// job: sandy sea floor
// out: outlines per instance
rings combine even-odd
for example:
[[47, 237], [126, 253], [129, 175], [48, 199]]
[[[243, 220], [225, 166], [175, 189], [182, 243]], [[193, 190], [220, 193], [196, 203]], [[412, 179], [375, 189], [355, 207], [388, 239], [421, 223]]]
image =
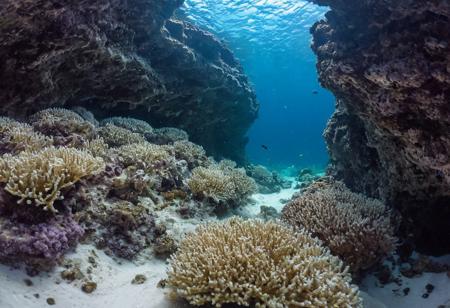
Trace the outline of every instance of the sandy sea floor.
[[[166, 276], [166, 262], [154, 259], [138, 261], [134, 263], [122, 260], [119, 263], [91, 245], [78, 245], [76, 251], [69, 254], [65, 257], [79, 263], [83, 272], [89, 267], [92, 267], [91, 280], [97, 282], [97, 289], [91, 294], [84, 293], [81, 289], [82, 282], [78, 280], [69, 283], [61, 278], [60, 274], [63, 268], [57, 267], [50, 273], [42, 273], [37, 276], [30, 277], [22, 270], [0, 265], [0, 308], [33, 308], [48, 307], [47, 299], [51, 298], [55, 302], [54, 307], [75, 308], [120, 308], [187, 307], [185, 303], [170, 300], [164, 289], [158, 287], [158, 282]], [[425, 308], [450, 307], [450, 279], [445, 273], [439, 274], [425, 273], [421, 277], [408, 279], [402, 276], [402, 286], [394, 283], [381, 286], [375, 277], [369, 276], [362, 283], [360, 287], [364, 291], [365, 307], [370, 308]], [[280, 211], [283, 206], [282, 200], [289, 199], [295, 191], [292, 187], [273, 194], [257, 194], [253, 196], [254, 202], [241, 210], [242, 214], [246, 216], [257, 216], [261, 205], [269, 205]], [[145, 275], [147, 279], [143, 284], [131, 284], [132, 279], [138, 274]], [[432, 293], [426, 299], [421, 296], [425, 293], [425, 286], [430, 283], [435, 287]], [[187, 231], [194, 229], [194, 222], [185, 222], [182, 228]], [[402, 290], [410, 287], [409, 295], [405, 296]], [[450, 256], [442, 260], [450, 263]], [[95, 267], [92, 263], [93, 255], [95, 260]]]

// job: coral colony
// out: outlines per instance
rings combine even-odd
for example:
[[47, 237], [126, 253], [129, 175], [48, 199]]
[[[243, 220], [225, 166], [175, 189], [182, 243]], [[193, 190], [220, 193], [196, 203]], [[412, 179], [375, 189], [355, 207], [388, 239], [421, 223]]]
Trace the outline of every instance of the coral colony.
[[[170, 234], [163, 225], [157, 225], [155, 214], [173, 206], [183, 217], [206, 216], [227, 212], [245, 205], [257, 188], [257, 183], [232, 161], [224, 160], [217, 162], [207, 156], [202, 147], [187, 140], [186, 133], [175, 129], [154, 129], [146, 122], [130, 118], [111, 118], [98, 122], [92, 117], [84, 117], [67, 109], [48, 109], [31, 116], [27, 122], [19, 122], [9, 118], [1, 118], [1, 149], [4, 154], [0, 161], [1, 202], [0, 257], [6, 263], [22, 263], [39, 270], [51, 270], [82, 238], [84, 244], [91, 243], [111, 256], [132, 260], [143, 254], [166, 258], [171, 255], [167, 286], [194, 305], [235, 303], [246, 305], [253, 303], [266, 307], [305, 306], [361, 306], [357, 287], [351, 283], [351, 273], [355, 275], [381, 261], [392, 252], [396, 244], [392, 214], [380, 201], [350, 192], [342, 183], [324, 179], [315, 182], [284, 208], [281, 223], [234, 219], [202, 226], [184, 239]], [[279, 189], [277, 178], [260, 166], [250, 168], [249, 174], [257, 173], [258, 185]], [[24, 131], [29, 138], [21, 138]]]

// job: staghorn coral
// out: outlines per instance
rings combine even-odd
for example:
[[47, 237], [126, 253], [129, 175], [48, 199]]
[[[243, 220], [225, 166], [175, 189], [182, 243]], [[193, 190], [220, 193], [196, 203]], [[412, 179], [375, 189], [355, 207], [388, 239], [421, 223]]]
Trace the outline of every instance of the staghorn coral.
[[22, 151], [35, 151], [53, 145], [53, 139], [42, 134], [34, 131], [33, 127], [25, 123], [23, 123], [4, 117], [0, 117], [0, 154], [8, 153], [12, 154], [16, 154]]
[[151, 172], [155, 168], [155, 164], [159, 162], [167, 160], [171, 158], [170, 154], [167, 151], [164, 147], [146, 142], [142, 142], [144, 143], [133, 144], [121, 146], [117, 151], [119, 156], [119, 159], [126, 167], [133, 166], [139, 169], [143, 169], [147, 172]]
[[246, 175], [245, 169], [241, 168], [232, 168], [225, 171], [231, 179], [234, 184], [234, 190], [235, 198], [240, 199], [244, 199], [254, 193], [257, 189], [255, 181], [251, 178]]
[[198, 306], [210, 304], [220, 307], [225, 304], [237, 304], [242, 306], [275, 307], [362, 307], [357, 288], [350, 284], [351, 279], [340, 260], [330, 254], [328, 249], [321, 246], [320, 242], [305, 232], [294, 233], [291, 229], [271, 222], [249, 221], [234, 218], [222, 223], [215, 223], [198, 227], [195, 233], [189, 234], [181, 243], [177, 253], [170, 260], [167, 283], [180, 296], [188, 300], [190, 304]]
[[106, 124], [105, 126], [101, 127], [98, 131], [99, 134], [109, 146], [116, 147], [137, 143], [142, 143], [146, 141], [144, 137], [140, 134], [134, 133], [127, 129], [111, 124]]
[[256, 191], [256, 185], [253, 179], [247, 176], [243, 168], [235, 168], [235, 163], [228, 160], [224, 160], [217, 164], [213, 164], [208, 167], [198, 167], [193, 170], [191, 178], [188, 181], [188, 186], [195, 195], [210, 198], [217, 202], [224, 201], [232, 201], [236, 203], [243, 200]]
[[5, 190], [11, 194], [20, 198], [18, 203], [23, 203], [30, 204], [34, 201], [36, 205], [43, 205], [45, 210], [56, 211], [53, 205], [56, 200], [63, 199], [61, 190], [72, 185], [81, 179], [81, 178], [97, 174], [105, 168], [105, 164], [101, 158], [96, 158], [86, 151], [78, 150], [71, 148], [60, 148], [50, 147], [37, 152], [23, 152], [16, 156], [4, 155], [0, 160], [0, 182], [5, 183]]
[[282, 213], [282, 220], [295, 227], [304, 228], [323, 241], [330, 249], [333, 254], [339, 256], [345, 263], [349, 265], [352, 272], [356, 274], [376, 264], [393, 251], [396, 245], [396, 239], [394, 235], [393, 217], [389, 210], [379, 201], [352, 192], [341, 182], [328, 181], [324, 179], [313, 184], [299, 197], [284, 207]]
[[49, 108], [38, 112], [31, 116], [29, 120], [34, 129], [46, 135], [54, 137], [56, 144], [63, 145], [78, 145], [83, 144], [84, 141], [92, 138], [95, 134], [95, 129], [94, 125], [84, 119], [79, 115], [73, 111], [62, 108]]
[[144, 134], [148, 133], [149, 134], [153, 133], [153, 128], [146, 122], [142, 120], [126, 117], [110, 117], [112, 118], [107, 118], [101, 121], [100, 124], [103, 125], [110, 124], [127, 129], [135, 133]]
[[212, 198], [216, 201], [222, 201], [234, 198], [235, 185], [230, 176], [228, 175], [222, 170], [216, 166], [211, 166], [209, 167], [198, 167], [193, 170], [191, 178], [188, 181], [188, 185], [191, 190], [195, 195]]
[[106, 158], [108, 153], [109, 148], [108, 144], [104, 141], [104, 139], [100, 137], [101, 138], [97, 138], [90, 140], [89, 140], [84, 144], [83, 148], [90, 152], [93, 156]]

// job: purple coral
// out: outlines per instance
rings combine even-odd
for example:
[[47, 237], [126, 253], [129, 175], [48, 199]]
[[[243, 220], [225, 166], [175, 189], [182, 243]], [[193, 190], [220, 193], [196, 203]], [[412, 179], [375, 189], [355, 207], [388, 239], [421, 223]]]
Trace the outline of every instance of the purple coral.
[[38, 261], [45, 263], [55, 263], [71, 246], [77, 242], [84, 233], [84, 231], [73, 218], [71, 214], [65, 214], [52, 217], [46, 221], [33, 224], [15, 221], [9, 217], [0, 217], [0, 260], [11, 260], [28, 263]]

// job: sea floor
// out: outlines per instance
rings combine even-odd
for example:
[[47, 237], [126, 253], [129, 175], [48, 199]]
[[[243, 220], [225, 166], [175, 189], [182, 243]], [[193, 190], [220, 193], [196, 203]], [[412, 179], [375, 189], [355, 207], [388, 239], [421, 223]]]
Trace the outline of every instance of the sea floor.
[[[0, 308], [32, 308], [49, 307], [48, 301], [54, 301], [54, 307], [75, 308], [149, 308], [188, 307], [185, 303], [172, 300], [163, 288], [158, 287], [158, 283], [166, 276], [166, 262], [157, 259], [132, 262], [115, 260], [93, 246], [80, 244], [75, 251], [65, 257], [77, 264], [84, 273], [90, 267], [90, 279], [96, 282], [97, 288], [93, 293], [87, 294], [81, 290], [83, 284], [79, 279], [69, 283], [61, 278], [61, 271], [65, 268], [59, 267], [48, 273], [42, 273], [33, 277], [28, 276], [23, 269], [14, 269], [0, 264]], [[418, 278], [402, 278], [401, 286], [395, 283], [382, 286], [374, 276], [367, 277], [360, 285], [365, 303], [365, 308], [427, 308], [450, 307], [450, 278], [445, 274], [425, 273]], [[249, 217], [254, 217], [259, 214], [261, 205], [272, 206], [279, 212], [285, 203], [296, 190], [292, 187], [273, 194], [255, 194], [253, 198], [254, 202], [250, 205], [243, 208], [240, 214]], [[148, 279], [141, 284], [133, 284], [132, 281], [137, 275], [143, 275]], [[432, 284], [434, 288], [433, 292], [426, 298], [422, 298], [427, 284]], [[194, 228], [194, 222], [184, 222], [183, 229], [187, 232]], [[404, 296], [403, 289], [409, 288], [409, 294]], [[450, 262], [450, 256], [440, 261]]]

